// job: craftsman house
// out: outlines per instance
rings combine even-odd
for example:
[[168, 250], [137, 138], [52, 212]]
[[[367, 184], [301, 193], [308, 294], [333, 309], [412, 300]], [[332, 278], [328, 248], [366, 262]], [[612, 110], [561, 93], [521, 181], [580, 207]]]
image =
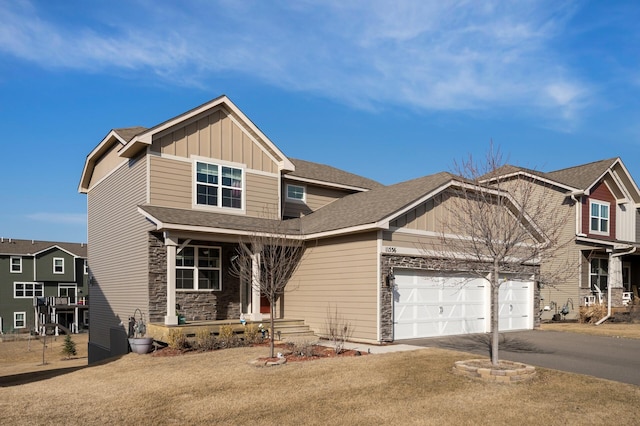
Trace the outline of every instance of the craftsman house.
[[568, 319], [577, 318], [579, 312], [578, 307], [606, 303], [610, 314], [617, 308], [625, 308], [638, 294], [638, 283], [640, 279], [640, 236], [640, 191], [620, 158], [614, 158], [545, 173], [514, 166], [506, 166], [485, 182], [491, 184], [499, 180], [503, 182], [520, 177], [528, 179], [544, 193], [550, 202], [548, 208], [559, 215], [569, 213], [564, 236], [570, 243], [553, 259], [542, 265], [543, 272], [560, 266], [574, 273], [563, 274], [562, 279], [542, 283], [541, 297], [542, 319], [548, 319], [559, 314]]
[[[336, 308], [353, 327], [353, 340], [378, 343], [407, 338], [489, 331], [489, 291], [486, 279], [438, 256], [439, 224], [446, 220], [450, 199], [466, 182], [448, 173], [440, 173], [389, 186], [325, 165], [289, 158], [224, 95], [149, 129], [141, 127], [111, 130], [87, 156], [78, 190], [88, 197], [88, 232], [91, 292], [89, 362], [127, 352], [125, 327], [128, 319], [138, 307], [152, 324], [178, 328], [181, 316], [189, 323], [223, 320], [238, 322], [241, 315], [250, 320], [262, 320], [269, 307], [256, 289], [230, 273], [240, 239], [272, 229], [274, 224], [306, 242], [306, 252], [290, 283], [290, 288], [278, 303], [277, 316], [302, 320], [314, 333], [322, 335], [329, 308]], [[529, 329], [534, 327], [536, 304], [535, 264], [526, 264], [516, 273], [503, 277], [500, 324], [502, 330]], [[532, 235], [531, 244], [540, 243], [536, 236]], [[518, 209], [514, 202], [508, 209]]]
[[74, 332], [89, 328], [87, 287], [88, 275], [86, 258], [87, 250], [86, 244], [0, 238], [0, 333], [14, 333], [43, 332], [47, 324], [53, 332], [57, 324], [58, 329]]

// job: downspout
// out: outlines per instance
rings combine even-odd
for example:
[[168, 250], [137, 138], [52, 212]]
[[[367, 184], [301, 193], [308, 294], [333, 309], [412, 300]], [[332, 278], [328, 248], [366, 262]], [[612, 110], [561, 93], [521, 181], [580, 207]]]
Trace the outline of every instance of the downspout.
[[[610, 282], [607, 289], [607, 315], [594, 324], [596, 325], [600, 325], [610, 318], [612, 313], [611, 298], [611, 290], [612, 286]], [[634, 253], [636, 251], [636, 247], [634, 247], [627, 252], [615, 253], [610, 255], [610, 257], [618, 257]]]

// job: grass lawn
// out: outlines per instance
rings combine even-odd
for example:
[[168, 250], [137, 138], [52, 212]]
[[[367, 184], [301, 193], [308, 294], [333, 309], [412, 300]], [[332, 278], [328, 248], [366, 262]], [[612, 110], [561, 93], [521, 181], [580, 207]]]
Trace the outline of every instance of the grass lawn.
[[[213, 352], [167, 357], [130, 354], [105, 364], [68, 371], [23, 384], [14, 384], [0, 388], [0, 423], [7, 424], [258, 424], [264, 425], [312, 424], [455, 424], [459, 425], [539, 423], [546, 424], [640, 424], [640, 387], [572, 374], [540, 369], [534, 382], [514, 385], [498, 385], [472, 381], [452, 374], [453, 361], [476, 357], [468, 354], [431, 348], [414, 351], [329, 359], [264, 368], [250, 366], [248, 362], [267, 353], [266, 348], [239, 348]], [[8, 358], [0, 356], [4, 365]], [[6, 343], [0, 343], [1, 353]]]

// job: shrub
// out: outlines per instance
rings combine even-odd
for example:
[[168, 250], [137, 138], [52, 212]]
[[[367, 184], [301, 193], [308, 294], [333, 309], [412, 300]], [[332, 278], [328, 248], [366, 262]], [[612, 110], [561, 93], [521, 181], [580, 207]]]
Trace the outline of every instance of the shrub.
[[244, 337], [245, 341], [249, 344], [256, 343], [260, 341], [261, 341], [261, 334], [258, 328], [255, 324], [250, 324], [246, 326], [245, 325], [244, 333]]
[[345, 342], [350, 338], [353, 332], [353, 328], [349, 322], [339, 315], [337, 306], [333, 312], [329, 306], [325, 326], [325, 332], [328, 338], [331, 342], [336, 354], [340, 354], [344, 349]]
[[217, 344], [217, 340], [208, 329], [197, 330], [195, 344], [196, 349], [203, 351], [207, 351], [217, 349], [218, 345]]
[[579, 323], [596, 323], [607, 315], [607, 306], [604, 304], [597, 304], [590, 306], [584, 306], [580, 307], [579, 314]]
[[171, 348], [179, 350], [183, 350], [188, 349], [190, 345], [185, 334], [181, 329], [177, 328], [178, 329], [170, 329], [168, 336], [168, 344]]
[[304, 339], [291, 342], [290, 346], [292, 351], [296, 356], [311, 357], [316, 355], [315, 351], [316, 347], [316, 342]]
[[240, 345], [241, 341], [235, 333], [233, 329], [232, 325], [228, 324], [220, 326], [218, 338], [220, 342], [221, 346], [228, 347], [236, 347]]
[[72, 340], [71, 335], [67, 334], [65, 337], [64, 344], [62, 348], [62, 354], [68, 358], [66, 359], [70, 359], [72, 355], [73, 356], [77, 355], [76, 346], [75, 342]]

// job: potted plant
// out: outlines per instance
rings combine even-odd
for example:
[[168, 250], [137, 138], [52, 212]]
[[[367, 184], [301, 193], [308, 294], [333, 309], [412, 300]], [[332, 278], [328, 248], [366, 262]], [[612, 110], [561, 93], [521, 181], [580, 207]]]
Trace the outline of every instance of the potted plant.
[[[145, 354], [151, 352], [153, 345], [153, 338], [149, 337], [144, 337], [146, 333], [146, 325], [144, 319], [144, 315], [137, 307], [133, 316], [129, 318], [129, 322], [128, 339], [131, 351], [140, 354]], [[139, 313], [139, 318], [135, 317]]]

